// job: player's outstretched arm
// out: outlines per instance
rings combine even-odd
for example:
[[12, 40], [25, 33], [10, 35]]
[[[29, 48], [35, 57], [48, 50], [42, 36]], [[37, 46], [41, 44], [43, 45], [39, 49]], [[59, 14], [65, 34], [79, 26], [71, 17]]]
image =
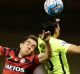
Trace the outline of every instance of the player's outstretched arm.
[[44, 61], [45, 60], [47, 60], [50, 54], [50, 52], [51, 48], [49, 43], [50, 35], [51, 35], [49, 31], [45, 32], [43, 34], [43, 39], [45, 43], [45, 52], [41, 53], [38, 55], [39, 61], [40, 63]]
[[71, 53], [80, 53], [80, 46], [72, 44], [71, 44], [68, 49], [68, 52]]

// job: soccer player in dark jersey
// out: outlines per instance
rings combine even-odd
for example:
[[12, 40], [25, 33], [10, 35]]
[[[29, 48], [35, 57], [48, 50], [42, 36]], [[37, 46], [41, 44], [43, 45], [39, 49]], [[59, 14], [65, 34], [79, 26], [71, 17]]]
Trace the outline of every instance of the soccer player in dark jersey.
[[[70, 74], [69, 65], [68, 65], [67, 58], [66, 58], [66, 53], [80, 53], [80, 46], [77, 45], [74, 45], [75, 44], [67, 43], [67, 42], [65, 42], [64, 40], [58, 39], [59, 35], [60, 35], [60, 25], [59, 24], [60, 19], [56, 19], [56, 22], [52, 20], [50, 20], [44, 23], [43, 23], [43, 25], [42, 25], [42, 30], [49, 31], [51, 32], [51, 36], [49, 42], [51, 46], [51, 54], [48, 60], [45, 62], [45, 66], [48, 72], [48, 74]], [[44, 41], [41, 39], [41, 37], [38, 38], [38, 47], [41, 54], [41, 52], [44, 52], [45, 48], [44, 48]], [[44, 67], [43, 65], [41, 65], [38, 67], [37, 68], [39, 71], [38, 72], [42, 70], [43, 71], [43, 69], [42, 69]], [[34, 74], [37, 74], [37, 71], [35, 70], [35, 73]], [[44, 72], [41, 72], [43, 74]], [[41, 66], [43, 67], [41, 68]], [[41, 70], [38, 69], [41, 69]], [[43, 48], [43, 49], [42, 49]], [[43, 49], [44, 49], [44, 50]]]
[[22, 43], [20, 43], [20, 50], [14, 49], [13, 49], [6, 47], [0, 46], [0, 54], [1, 56], [5, 56], [5, 65], [3, 69], [3, 73], [1, 74], [33, 74], [33, 71], [35, 68], [37, 66], [45, 60], [48, 59], [49, 56], [50, 46], [49, 44], [50, 32], [44, 32], [44, 38], [46, 51], [42, 53], [38, 54], [35, 54], [34, 52], [37, 47], [37, 38], [33, 35], [29, 35], [31, 36], [26, 37]]

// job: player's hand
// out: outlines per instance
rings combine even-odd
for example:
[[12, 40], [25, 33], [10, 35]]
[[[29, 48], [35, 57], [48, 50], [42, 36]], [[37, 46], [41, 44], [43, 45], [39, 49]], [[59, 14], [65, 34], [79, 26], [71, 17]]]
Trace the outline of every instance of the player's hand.
[[58, 18], [55, 19], [56, 22], [60, 22], [60, 19]]
[[43, 31], [43, 40], [45, 41], [49, 41], [51, 34], [51, 32], [49, 31], [45, 31], [47, 32]]

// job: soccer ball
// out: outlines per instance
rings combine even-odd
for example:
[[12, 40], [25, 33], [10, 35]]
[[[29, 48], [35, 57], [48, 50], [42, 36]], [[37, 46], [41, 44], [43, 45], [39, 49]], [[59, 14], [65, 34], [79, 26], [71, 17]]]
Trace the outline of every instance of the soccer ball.
[[47, 14], [51, 16], [54, 16], [62, 12], [63, 10], [63, 4], [62, 0], [46, 0], [44, 3], [44, 9]]

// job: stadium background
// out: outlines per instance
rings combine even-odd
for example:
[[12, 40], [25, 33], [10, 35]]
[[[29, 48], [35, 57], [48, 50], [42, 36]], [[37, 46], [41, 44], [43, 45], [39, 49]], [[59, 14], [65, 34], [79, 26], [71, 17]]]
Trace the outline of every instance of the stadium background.
[[[38, 35], [38, 33], [40, 30], [40, 23], [45, 19], [49, 17], [45, 12], [43, 8], [43, 4], [45, 0], [15, 0], [17, 1], [13, 0], [0, 0], [0, 45], [11, 47], [13, 48], [14, 47], [18, 47], [21, 40], [22, 39], [27, 35], [29, 34], [33, 34]], [[62, 30], [60, 38], [66, 41], [71, 43], [80, 44], [80, 0], [63, 0], [64, 4], [64, 9], [62, 13], [59, 17], [62, 18], [62, 23], [61, 28]], [[70, 65], [71, 74], [80, 74], [80, 54], [71, 54], [70, 56], [70, 54], [66, 57], [68, 57], [69, 67]], [[0, 74], [1, 74], [3, 65], [3, 58], [2, 60], [0, 56]]]

